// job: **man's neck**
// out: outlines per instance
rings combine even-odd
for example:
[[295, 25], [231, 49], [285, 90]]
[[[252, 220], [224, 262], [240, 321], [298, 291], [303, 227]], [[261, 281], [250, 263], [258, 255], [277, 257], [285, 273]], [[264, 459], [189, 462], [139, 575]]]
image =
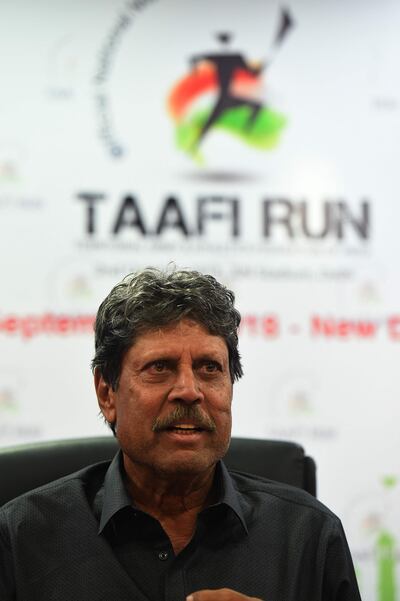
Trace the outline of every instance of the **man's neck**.
[[181, 474], [157, 474], [142, 466], [133, 463], [124, 455], [124, 463], [127, 489], [136, 507], [151, 515], [158, 520], [169, 537], [175, 553], [179, 553], [190, 541], [194, 533], [198, 513], [211, 502], [212, 487], [215, 470], [215, 465], [200, 474], [185, 473]]

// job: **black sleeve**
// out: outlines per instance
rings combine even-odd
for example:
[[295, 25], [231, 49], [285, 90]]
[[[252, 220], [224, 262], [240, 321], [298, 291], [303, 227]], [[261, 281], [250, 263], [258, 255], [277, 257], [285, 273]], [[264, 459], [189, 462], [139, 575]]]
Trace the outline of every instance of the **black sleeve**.
[[14, 577], [13, 561], [7, 534], [1, 512], [0, 513], [0, 597], [1, 601], [16, 601], [16, 595]]
[[361, 599], [350, 552], [344, 531], [339, 520], [330, 537], [327, 548], [323, 589], [323, 601], [361, 601]]

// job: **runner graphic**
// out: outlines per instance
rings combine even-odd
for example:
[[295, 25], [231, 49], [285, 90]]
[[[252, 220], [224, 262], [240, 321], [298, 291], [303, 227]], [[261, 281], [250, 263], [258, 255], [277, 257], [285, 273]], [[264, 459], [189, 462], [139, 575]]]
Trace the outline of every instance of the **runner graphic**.
[[[235, 72], [240, 69], [252, 75], [257, 76], [264, 68], [264, 64], [253, 68], [244, 58], [241, 54], [229, 53], [220, 53], [218, 54], [206, 54], [193, 57], [191, 60], [192, 65], [196, 67], [196, 65], [205, 61], [209, 62], [214, 66], [217, 78], [219, 90], [219, 97], [205, 124], [201, 128], [199, 136], [195, 143], [198, 146], [201, 140], [225, 110], [241, 106], [245, 106], [250, 107], [251, 111], [246, 127], [250, 128], [262, 106], [262, 104], [250, 98], [240, 97], [234, 94], [231, 88]], [[229, 44], [231, 37], [229, 33], [222, 33], [217, 36], [221, 43], [225, 44]]]
[[[278, 142], [280, 133], [286, 124], [286, 118], [265, 105], [260, 99], [261, 74], [272, 62], [278, 49], [293, 26], [293, 20], [286, 9], [281, 10], [278, 27], [268, 54], [268, 61], [251, 62], [240, 52], [229, 52], [228, 47], [233, 36], [225, 32], [217, 34], [217, 38], [224, 47], [222, 51], [198, 54], [190, 58], [191, 71], [173, 87], [168, 99], [169, 112], [177, 125], [176, 133], [177, 145], [198, 162], [204, 162], [198, 148], [211, 128], [217, 127], [228, 131], [248, 144], [261, 149], [273, 148]], [[204, 99], [208, 98], [208, 92], [214, 92], [216, 97], [213, 105], [209, 108], [204, 108]]]

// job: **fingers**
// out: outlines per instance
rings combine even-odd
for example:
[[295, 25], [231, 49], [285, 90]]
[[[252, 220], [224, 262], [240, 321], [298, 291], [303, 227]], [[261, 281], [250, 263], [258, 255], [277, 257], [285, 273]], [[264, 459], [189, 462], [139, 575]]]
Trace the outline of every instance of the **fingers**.
[[249, 597], [238, 592], [227, 588], [217, 589], [216, 590], [206, 589], [192, 593], [186, 598], [186, 601], [262, 601], [253, 597]]

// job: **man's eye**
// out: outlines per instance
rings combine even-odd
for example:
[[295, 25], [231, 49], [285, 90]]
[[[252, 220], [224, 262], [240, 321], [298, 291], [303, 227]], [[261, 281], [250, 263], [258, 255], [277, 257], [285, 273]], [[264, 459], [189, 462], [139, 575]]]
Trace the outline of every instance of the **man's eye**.
[[161, 373], [166, 370], [167, 366], [166, 362], [161, 360], [157, 360], [159, 361], [155, 361], [150, 364], [150, 369], [158, 373]]
[[220, 371], [220, 367], [218, 363], [213, 361], [209, 361], [205, 362], [203, 367], [207, 373], [212, 373], [218, 371]]

